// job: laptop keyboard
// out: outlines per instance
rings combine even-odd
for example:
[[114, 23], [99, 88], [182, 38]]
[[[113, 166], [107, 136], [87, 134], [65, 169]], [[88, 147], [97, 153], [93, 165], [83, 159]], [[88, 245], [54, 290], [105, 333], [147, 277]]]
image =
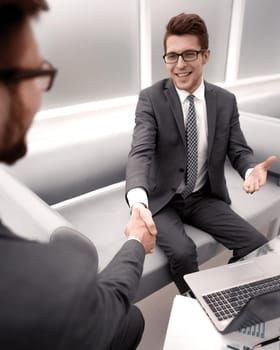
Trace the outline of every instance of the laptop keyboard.
[[280, 289], [280, 275], [273, 277], [235, 287], [229, 289], [223, 290], [216, 292], [203, 296], [204, 299], [219, 320], [224, 320], [233, 317], [238, 314], [240, 310], [251, 298], [262, 294]]

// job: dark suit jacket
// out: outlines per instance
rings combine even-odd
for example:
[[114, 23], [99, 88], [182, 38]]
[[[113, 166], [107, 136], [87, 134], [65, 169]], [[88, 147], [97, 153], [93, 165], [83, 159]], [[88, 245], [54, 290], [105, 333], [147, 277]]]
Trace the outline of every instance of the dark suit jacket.
[[[165, 206], [175, 193], [179, 185], [183, 179], [186, 161], [185, 130], [181, 105], [179, 98], [173, 83], [170, 79], [165, 79], [144, 90], [140, 94], [136, 110], [136, 123], [133, 135], [132, 146], [128, 160], [126, 178], [126, 191], [136, 187], [141, 187], [146, 190], [149, 200], [149, 207], [153, 214]], [[207, 111], [208, 133], [208, 150], [207, 159], [209, 183], [212, 195], [230, 204], [224, 173], [224, 165], [227, 155], [233, 167], [244, 177], [247, 169], [255, 165], [252, 150], [248, 145], [240, 128], [239, 117], [235, 96], [230, 92], [209, 83], [205, 82], [205, 94]]]
[[24, 240], [15, 235], [0, 223], [0, 299], [1, 303], [0, 318], [0, 349], [7, 350], [63, 350], [94, 350], [107, 349], [121, 321], [126, 314], [130, 304], [135, 295], [141, 275], [145, 252], [141, 244], [133, 239], [126, 242], [112, 261], [103, 272], [98, 273], [98, 259], [95, 247], [82, 237], [69, 231], [57, 233], [49, 244], [42, 244]]

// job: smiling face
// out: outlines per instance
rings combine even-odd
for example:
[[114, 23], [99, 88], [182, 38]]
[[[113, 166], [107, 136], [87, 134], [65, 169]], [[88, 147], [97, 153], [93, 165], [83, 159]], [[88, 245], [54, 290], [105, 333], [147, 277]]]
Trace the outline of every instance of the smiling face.
[[[197, 89], [200, 84], [202, 80], [203, 70], [203, 65], [207, 63], [210, 55], [209, 48], [203, 52], [198, 54], [198, 56], [196, 60], [189, 62], [185, 62], [181, 56], [178, 59], [177, 63], [170, 64], [166, 64], [166, 67], [169, 74], [174, 83], [177, 88], [192, 93]], [[197, 36], [188, 34], [183, 35], [171, 35], [167, 38], [166, 43], [166, 53], [171, 53], [171, 52], [180, 54], [185, 51], [190, 50], [200, 51], [201, 47]]]

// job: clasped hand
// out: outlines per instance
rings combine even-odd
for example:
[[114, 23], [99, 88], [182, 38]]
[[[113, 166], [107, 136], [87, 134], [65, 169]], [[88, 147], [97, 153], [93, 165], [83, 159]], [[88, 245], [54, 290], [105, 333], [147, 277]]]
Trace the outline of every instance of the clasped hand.
[[154, 222], [152, 218], [152, 215], [149, 209], [145, 208], [141, 203], [139, 206], [133, 206], [131, 213], [131, 216], [127, 225], [125, 231], [127, 238], [134, 238], [138, 240], [143, 244], [146, 254], [153, 253], [156, 241], [157, 230]]

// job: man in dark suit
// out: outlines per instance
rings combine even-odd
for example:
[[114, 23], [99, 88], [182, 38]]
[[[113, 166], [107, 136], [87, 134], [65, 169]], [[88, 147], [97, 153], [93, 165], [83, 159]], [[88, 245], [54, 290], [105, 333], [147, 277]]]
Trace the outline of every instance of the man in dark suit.
[[[145, 254], [154, 249], [156, 230], [148, 209], [144, 220], [137, 211], [133, 213], [125, 229], [127, 240], [113, 259], [102, 272], [98, 272], [98, 256], [94, 245], [78, 233], [63, 229], [55, 233], [47, 245], [22, 239], [17, 233], [11, 232], [0, 220], [0, 297], [1, 301], [0, 324], [0, 350], [52, 350], [59, 349], [72, 350], [135, 349], [140, 342], [144, 327], [144, 320], [140, 310], [131, 304], [136, 292], [141, 276]], [[41, 11], [48, 8], [44, 0], [0, 0], [0, 160], [10, 165], [26, 153], [26, 133], [40, 104], [42, 93], [50, 89], [56, 73], [51, 64], [42, 59], [32, 31], [31, 19]]]
[[166, 254], [173, 279], [182, 294], [188, 292], [188, 287], [181, 276], [198, 270], [196, 249], [193, 242], [184, 231], [183, 223], [188, 223], [208, 232], [218, 241], [234, 252], [231, 261], [237, 260], [266, 242], [266, 238], [247, 222], [232, 211], [224, 174], [224, 164], [227, 156], [232, 165], [244, 180], [244, 190], [249, 193], [259, 190], [266, 182], [267, 170], [275, 160], [274, 156], [270, 157], [263, 163], [255, 165], [252, 150], [247, 144], [240, 127], [236, 100], [233, 94], [203, 80], [203, 67], [209, 59], [208, 36], [206, 25], [198, 15], [182, 13], [169, 21], [164, 39], [164, 60], [171, 79], [165, 79], [142, 91], [137, 106], [132, 145], [128, 160], [126, 182], [126, 198], [133, 212], [133, 208], [150, 208], [158, 230], [157, 243]]

